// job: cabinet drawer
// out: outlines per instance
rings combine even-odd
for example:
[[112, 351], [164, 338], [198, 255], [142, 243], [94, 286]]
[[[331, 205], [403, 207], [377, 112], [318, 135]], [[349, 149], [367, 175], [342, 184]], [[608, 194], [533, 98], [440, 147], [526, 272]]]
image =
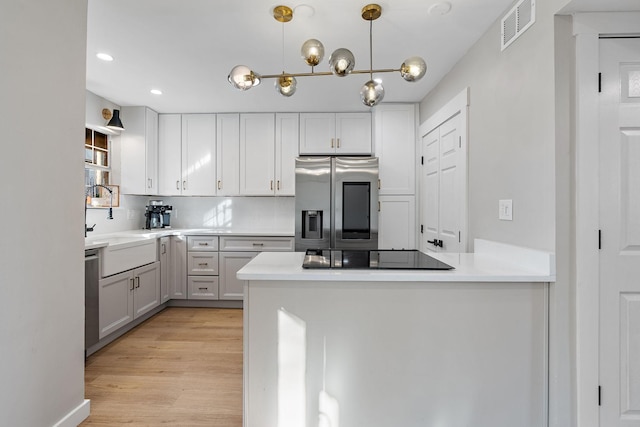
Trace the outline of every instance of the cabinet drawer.
[[188, 275], [218, 275], [218, 253], [204, 252], [188, 252]]
[[188, 299], [218, 300], [219, 291], [218, 290], [218, 277], [204, 276], [192, 276], [188, 278]]
[[188, 251], [218, 251], [218, 236], [187, 236], [188, 247]]
[[229, 237], [225, 236], [220, 238], [220, 250], [225, 251], [293, 251], [294, 247], [294, 237], [252, 237], [248, 236], [244, 237]]

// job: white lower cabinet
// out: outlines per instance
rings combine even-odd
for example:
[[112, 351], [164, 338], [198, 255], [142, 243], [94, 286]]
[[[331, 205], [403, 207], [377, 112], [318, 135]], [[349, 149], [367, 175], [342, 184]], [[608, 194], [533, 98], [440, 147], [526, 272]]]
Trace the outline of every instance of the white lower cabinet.
[[170, 299], [187, 299], [187, 238], [184, 236], [170, 236], [170, 248], [171, 258], [170, 258], [168, 275], [169, 279], [169, 291]]
[[160, 304], [160, 261], [108, 277], [99, 281], [99, 325], [100, 331], [99, 338], [101, 339], [156, 307]]
[[416, 249], [416, 238], [415, 233], [416, 227], [415, 200], [415, 196], [379, 196], [379, 205], [380, 207], [378, 221], [379, 230], [378, 241], [378, 247], [381, 249]]
[[219, 299], [218, 293], [219, 281], [218, 277], [212, 276], [188, 276], [188, 299], [194, 299], [215, 300]]
[[219, 252], [219, 264], [220, 284], [219, 289], [220, 299], [231, 300], [243, 300], [244, 282], [236, 278], [236, 273], [257, 255], [260, 252]]
[[170, 237], [163, 237], [159, 239], [159, 251], [160, 271], [160, 285], [161, 303], [164, 303], [171, 299], [170, 288], [171, 278], [170, 280], [169, 272], [171, 271], [170, 264], [172, 261], [171, 252]]

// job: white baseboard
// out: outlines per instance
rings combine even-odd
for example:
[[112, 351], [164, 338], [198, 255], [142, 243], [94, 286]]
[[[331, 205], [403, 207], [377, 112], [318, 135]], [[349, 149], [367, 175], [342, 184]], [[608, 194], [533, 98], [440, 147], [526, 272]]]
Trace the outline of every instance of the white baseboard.
[[90, 399], [84, 399], [84, 401], [70, 412], [52, 427], [76, 427], [89, 416], [90, 412]]

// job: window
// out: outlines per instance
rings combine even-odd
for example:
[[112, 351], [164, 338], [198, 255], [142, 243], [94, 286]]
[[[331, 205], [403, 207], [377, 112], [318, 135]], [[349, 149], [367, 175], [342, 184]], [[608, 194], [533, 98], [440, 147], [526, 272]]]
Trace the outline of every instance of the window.
[[[107, 135], [87, 128], [85, 134], [85, 186], [87, 189], [92, 185], [99, 184], [106, 185], [110, 185], [110, 159], [111, 155], [110, 150], [110, 141]], [[91, 194], [92, 197], [100, 197], [99, 188], [96, 188], [96, 194]]]

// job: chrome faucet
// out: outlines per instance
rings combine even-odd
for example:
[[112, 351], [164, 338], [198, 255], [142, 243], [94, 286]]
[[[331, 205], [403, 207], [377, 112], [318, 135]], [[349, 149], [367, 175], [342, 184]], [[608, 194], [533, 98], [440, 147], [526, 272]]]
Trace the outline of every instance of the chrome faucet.
[[93, 232], [96, 224], [88, 228], [86, 220], [87, 214], [87, 198], [92, 190], [96, 188], [96, 187], [100, 187], [106, 189], [110, 194], [110, 204], [107, 219], [112, 220], [113, 218], [112, 210], [113, 202], [113, 190], [105, 185], [99, 184], [93, 184], [88, 187], [86, 191], [84, 200], [85, 204], [85, 237], [87, 237], [87, 232]]

